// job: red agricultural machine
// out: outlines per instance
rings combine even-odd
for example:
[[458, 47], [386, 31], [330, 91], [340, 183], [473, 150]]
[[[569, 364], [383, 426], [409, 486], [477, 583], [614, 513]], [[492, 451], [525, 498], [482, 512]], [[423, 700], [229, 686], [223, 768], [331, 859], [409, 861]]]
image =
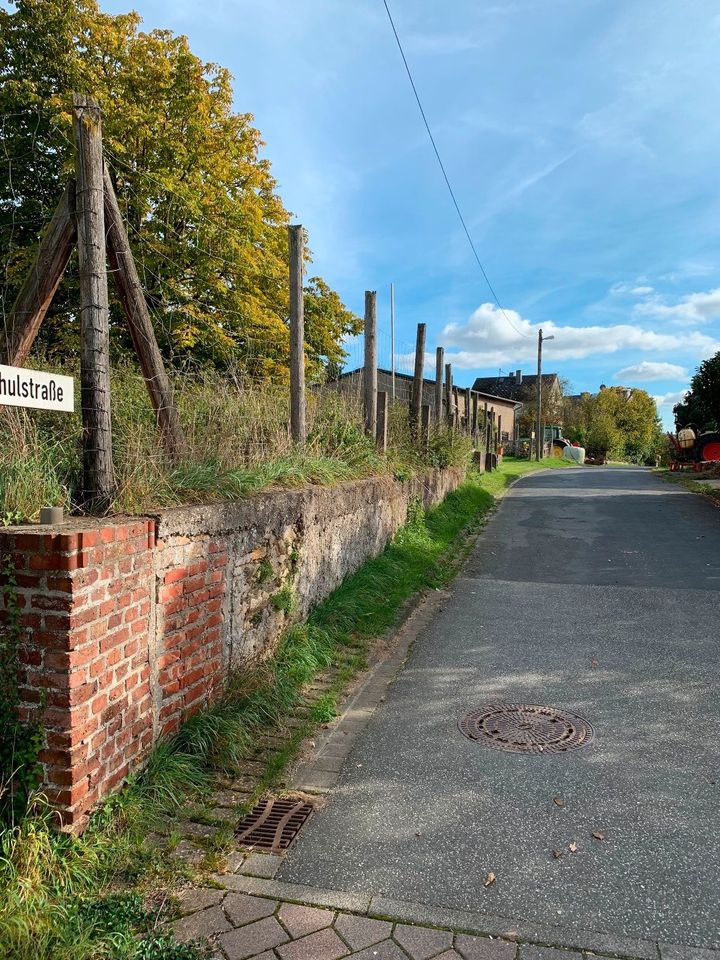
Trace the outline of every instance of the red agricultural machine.
[[679, 430], [676, 435], [671, 433], [667, 433], [671, 454], [670, 470], [676, 471], [688, 466], [697, 472], [720, 464], [720, 432], [711, 431], [699, 432], [692, 425]]

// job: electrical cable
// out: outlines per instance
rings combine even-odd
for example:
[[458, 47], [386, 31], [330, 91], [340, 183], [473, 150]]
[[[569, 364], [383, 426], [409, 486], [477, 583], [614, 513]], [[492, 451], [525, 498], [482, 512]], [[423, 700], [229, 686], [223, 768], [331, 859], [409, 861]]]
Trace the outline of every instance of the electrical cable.
[[421, 101], [401, 42], [387, 1], [382, 0], [414, 94], [420, 113], [451, 198], [475, 259], [490, 291], [499, 309], [507, 322], [518, 335], [530, 339], [529, 335], [518, 329], [508, 316], [499, 299], [484, 267], [471, 236], [439, 152], [438, 148]]

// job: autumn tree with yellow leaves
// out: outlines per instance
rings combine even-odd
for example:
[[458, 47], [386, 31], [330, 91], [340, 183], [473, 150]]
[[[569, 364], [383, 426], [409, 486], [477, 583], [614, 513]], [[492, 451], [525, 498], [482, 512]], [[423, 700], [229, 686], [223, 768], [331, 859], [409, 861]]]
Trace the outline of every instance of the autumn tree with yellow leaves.
[[[15, 0], [10, 10], [0, 10], [0, 119], [3, 150], [0, 156], [0, 256], [5, 269], [3, 304], [6, 313], [35, 251], [39, 234], [49, 218], [73, 166], [70, 102], [72, 91], [91, 93], [102, 105], [106, 153], [162, 350], [168, 362], [182, 369], [211, 364], [256, 379], [286, 380], [288, 373], [287, 212], [278, 194], [268, 161], [260, 156], [262, 141], [249, 113], [236, 113], [232, 106], [232, 77], [226, 68], [202, 61], [191, 52], [187, 39], [164, 30], [142, 31], [138, 14], [111, 15], [101, 12], [95, 0]], [[321, 379], [325, 365], [343, 362], [342, 337], [359, 331], [360, 322], [321, 278], [313, 277], [306, 287], [306, 343], [308, 376]], [[63, 359], [78, 350], [77, 271], [72, 263], [40, 333], [38, 346], [50, 356]], [[116, 304], [111, 321], [113, 349], [119, 353], [129, 348], [129, 341]]]

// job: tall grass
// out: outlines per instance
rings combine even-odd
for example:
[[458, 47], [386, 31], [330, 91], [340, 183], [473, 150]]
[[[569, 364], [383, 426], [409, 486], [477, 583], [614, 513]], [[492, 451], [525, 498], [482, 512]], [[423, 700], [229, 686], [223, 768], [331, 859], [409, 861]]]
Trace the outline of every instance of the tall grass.
[[[431, 466], [463, 461], [468, 451], [468, 441], [444, 430], [434, 431], [429, 449], [421, 448], [411, 440], [407, 426], [407, 407], [399, 406], [392, 410], [388, 455], [379, 455], [372, 440], [364, 434], [361, 399], [326, 387], [308, 391], [307, 416], [308, 441], [301, 449], [292, 443], [288, 425], [289, 396], [286, 386], [255, 384], [209, 372], [176, 379], [175, 396], [188, 444], [188, 455], [180, 465], [172, 465], [165, 455], [142, 377], [133, 366], [115, 366], [111, 385], [115, 479], [118, 487], [112, 508], [117, 512], [132, 513], [202, 501], [239, 498], [270, 486], [293, 486], [331, 483], [388, 472], [403, 477]], [[36, 519], [42, 505], [56, 504], [71, 509], [78, 499], [81, 477], [81, 422], [78, 409], [71, 415], [0, 407], [0, 520]]]

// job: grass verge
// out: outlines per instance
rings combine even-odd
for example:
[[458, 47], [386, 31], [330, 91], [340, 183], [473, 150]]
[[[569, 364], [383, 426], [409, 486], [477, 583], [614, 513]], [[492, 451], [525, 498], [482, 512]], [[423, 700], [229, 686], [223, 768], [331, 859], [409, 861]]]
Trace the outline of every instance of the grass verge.
[[52, 813], [39, 799], [21, 823], [0, 833], [0, 957], [12, 960], [194, 960], [202, 955], [199, 947], [181, 946], [155, 931], [165, 915], [151, 896], [158, 889], [178, 883], [178, 866], [146, 841], [152, 827], [177, 817], [185, 804], [208, 801], [218, 774], [240, 772], [262, 733], [274, 730], [299, 701], [303, 686], [324, 669], [334, 667], [336, 682], [268, 767], [262, 785], [275, 781], [312, 725], [328, 720], [341, 689], [364, 663], [369, 642], [387, 632], [397, 621], [404, 604], [420, 590], [446, 585], [467, 551], [470, 534], [478, 530], [495, 503], [494, 495], [523, 473], [562, 463], [535, 464], [507, 459], [497, 473], [488, 476], [471, 473], [465, 483], [427, 514], [415, 503], [408, 522], [381, 555], [367, 562], [314, 611], [306, 623], [287, 630], [275, 659], [235, 679], [223, 698], [208, 710], [191, 719], [174, 739], [158, 744], [142, 774], [131, 779], [124, 790], [104, 803], [81, 838], [59, 835], [52, 830]]

